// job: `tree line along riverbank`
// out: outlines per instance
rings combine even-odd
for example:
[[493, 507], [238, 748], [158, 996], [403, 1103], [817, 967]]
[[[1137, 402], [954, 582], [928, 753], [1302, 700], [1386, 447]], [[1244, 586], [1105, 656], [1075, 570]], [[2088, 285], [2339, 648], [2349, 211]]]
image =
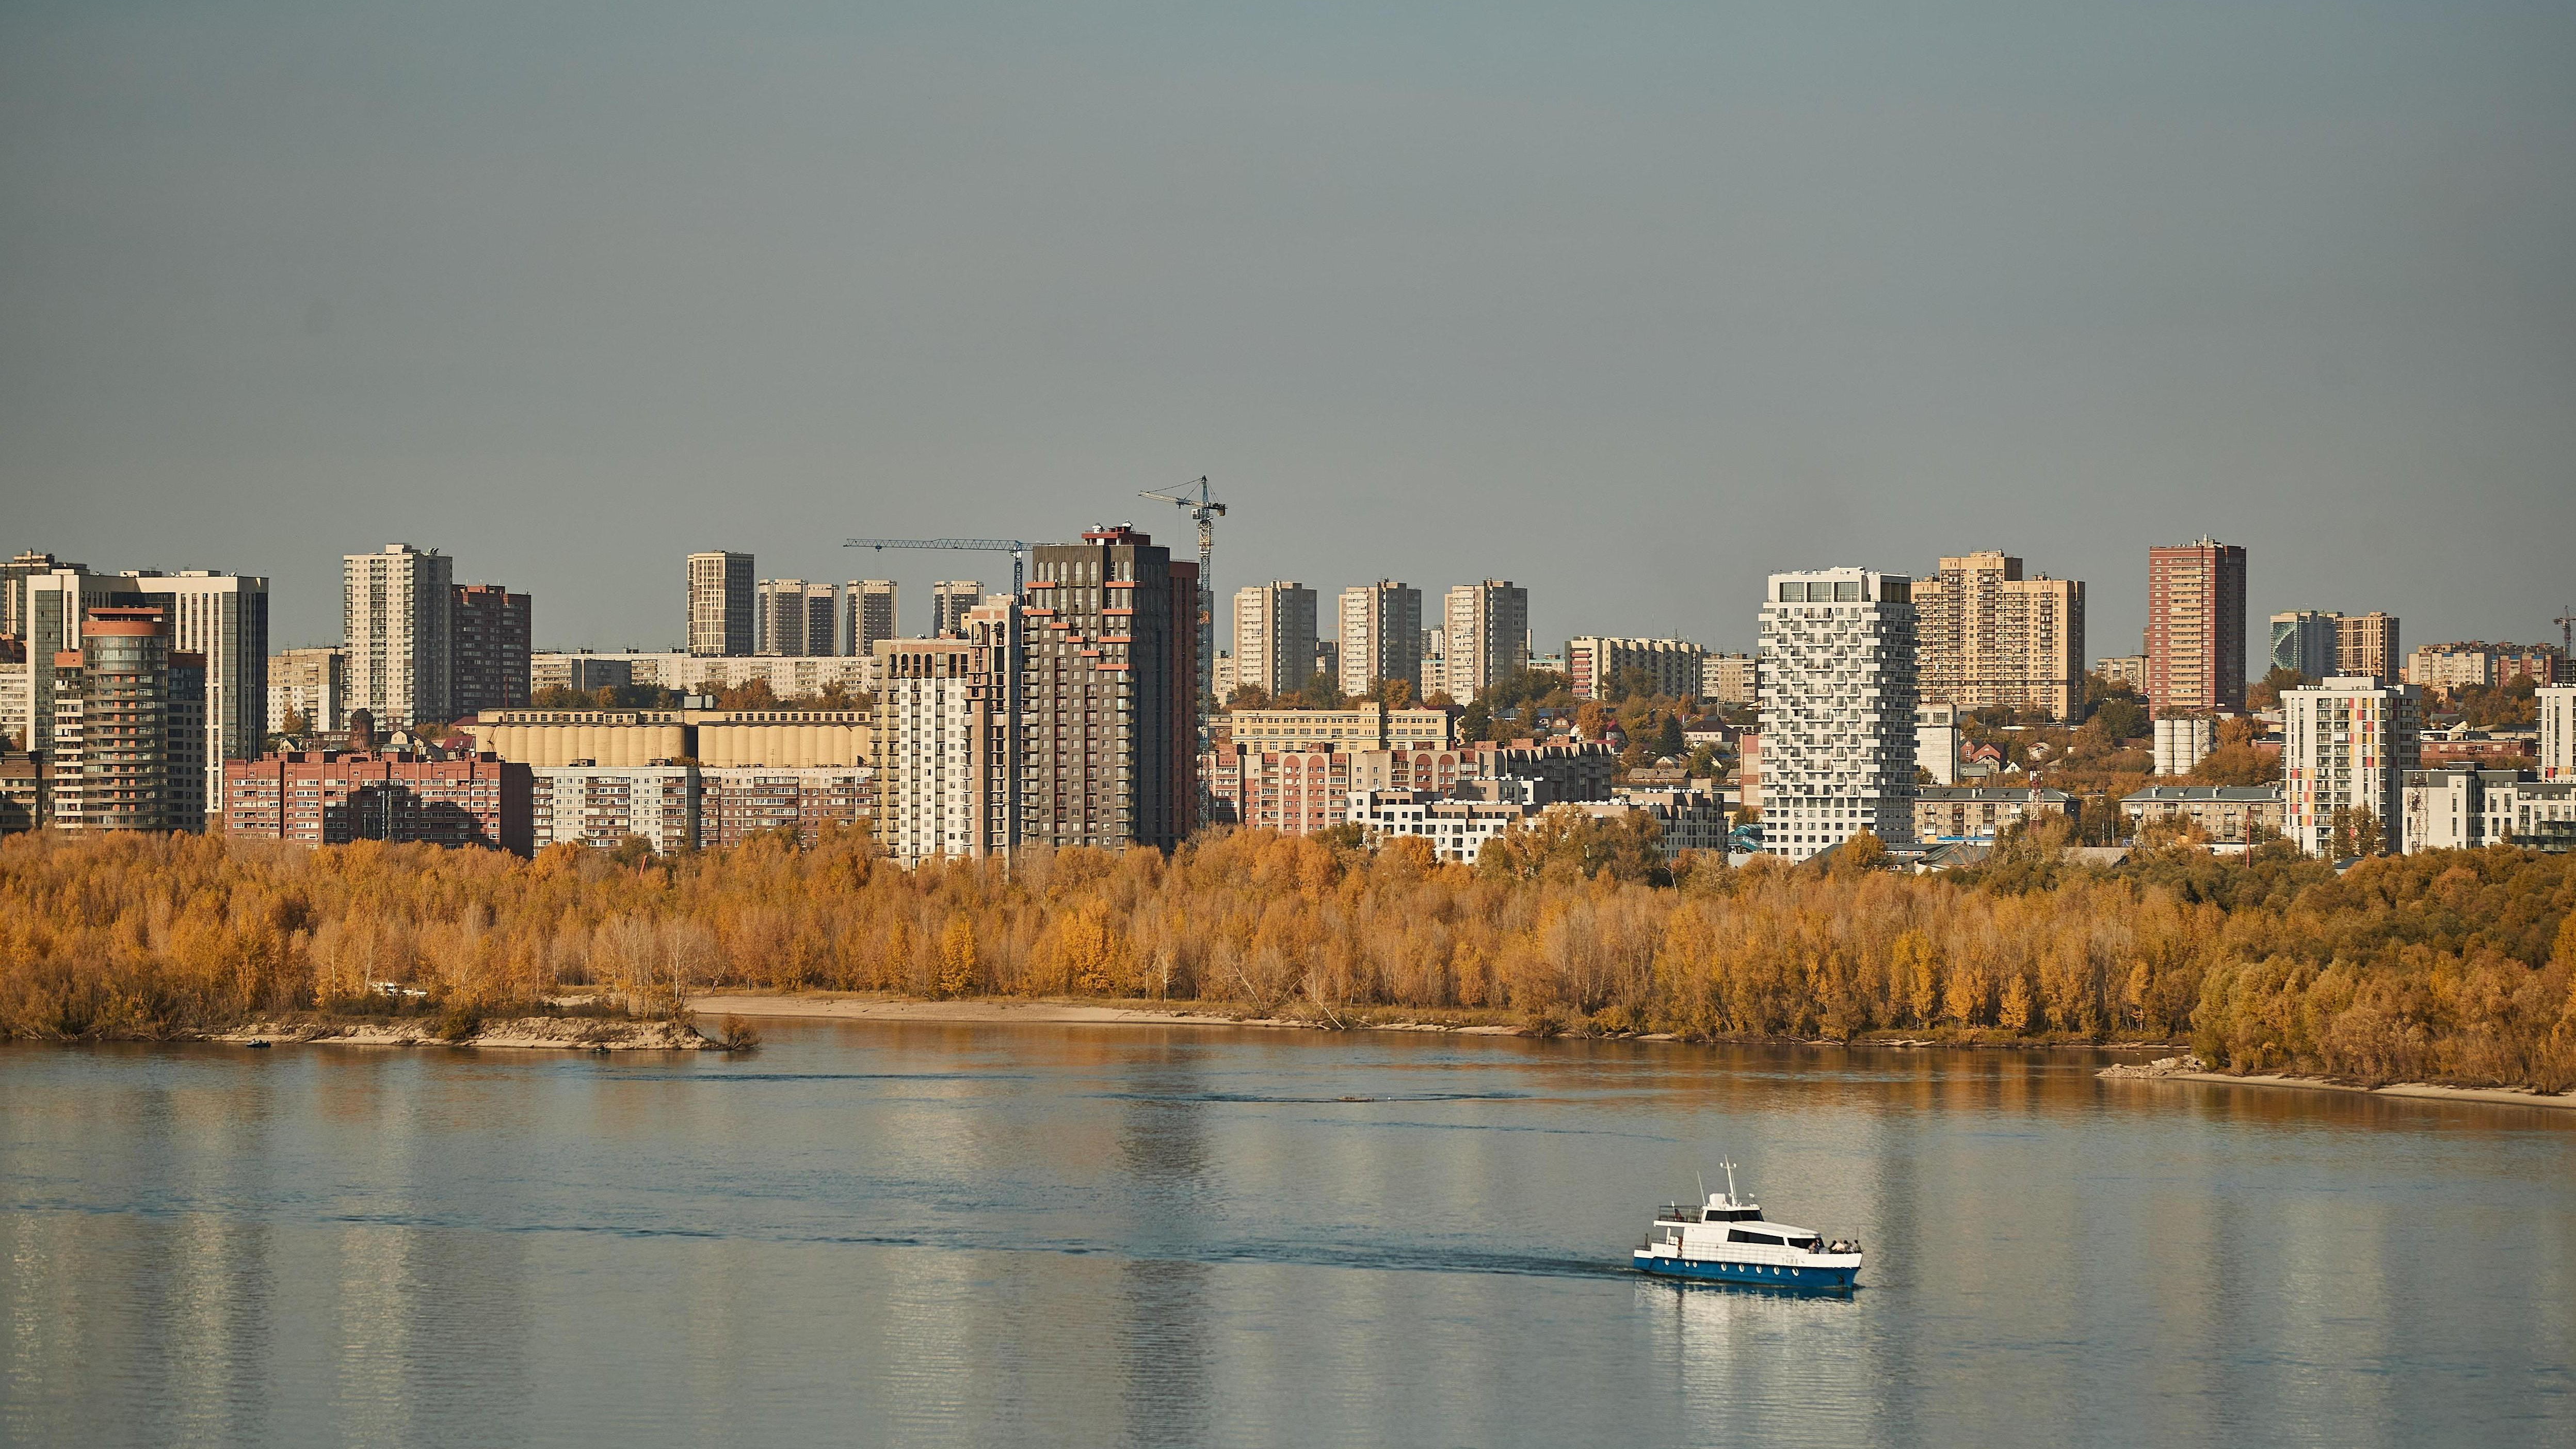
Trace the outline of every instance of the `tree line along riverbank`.
[[1013, 863], [894, 868], [856, 831], [654, 859], [554, 847], [534, 858], [365, 843], [316, 849], [188, 836], [19, 836], [0, 843], [0, 1036], [187, 1037], [298, 1012], [381, 1013], [386, 983], [421, 994], [417, 1009], [504, 1018], [589, 988], [654, 1016], [709, 988], [872, 990], [939, 998], [996, 995], [1247, 1002], [1266, 1013], [1457, 1009], [1506, 1013], [1545, 1030], [1846, 1038], [1873, 1032], [2010, 1041], [2172, 1040], [2224, 1070], [2566, 1090], [2576, 1086], [2576, 874], [2566, 858], [2504, 848], [2369, 860], [2342, 874], [2280, 846], [2226, 862], [2186, 846], [2142, 853], [2115, 870], [2077, 867], [2044, 842], [2017, 841], [1981, 871], [1935, 877], [1684, 859], [1669, 870], [1618, 833], [1574, 825], [1459, 867], [1402, 840], [1373, 855], [1343, 840], [1246, 832], [1202, 838], [1174, 854], [1032, 851]]

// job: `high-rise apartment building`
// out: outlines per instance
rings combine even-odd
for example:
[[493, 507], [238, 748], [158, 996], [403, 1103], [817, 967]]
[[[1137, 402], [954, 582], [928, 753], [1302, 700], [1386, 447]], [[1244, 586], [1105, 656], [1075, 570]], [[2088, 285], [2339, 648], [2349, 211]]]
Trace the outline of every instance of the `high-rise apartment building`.
[[270, 657], [267, 668], [268, 694], [267, 721], [269, 730], [285, 730], [290, 717], [300, 719], [307, 730], [335, 733], [347, 729], [345, 650], [335, 647], [288, 649]]
[[687, 651], [702, 656], [750, 656], [756, 652], [758, 620], [753, 555], [739, 552], [711, 551], [687, 555], [688, 607]]
[[834, 595], [830, 584], [812, 584], [800, 579], [760, 580], [755, 591], [758, 620], [757, 654], [775, 657], [808, 657], [836, 655], [835, 634], [837, 625]]
[[1373, 584], [1344, 589], [1340, 595], [1337, 625], [1339, 638], [1338, 683], [1347, 693], [1369, 694], [1381, 681], [1396, 680], [1418, 687], [1421, 664], [1421, 591], [1398, 581], [1382, 580]]
[[1751, 705], [1758, 702], [1758, 674], [1753, 657], [1746, 654], [1716, 653], [1703, 658], [1699, 695], [1704, 702], [1721, 706]]
[[1444, 686], [1460, 704], [1527, 667], [1529, 656], [1528, 590], [1509, 581], [1489, 579], [1476, 584], [1453, 587], [1445, 596], [1441, 628], [1445, 636]]
[[2383, 612], [2373, 611], [2365, 614], [2336, 616], [2335, 673], [2350, 676], [2368, 676], [2389, 684], [2402, 681], [2404, 657], [2400, 648], [2399, 618]]
[[933, 857], [1009, 857], [1018, 839], [1023, 785], [1019, 709], [1021, 619], [1017, 600], [1007, 598], [969, 608], [958, 618], [953, 637], [879, 640], [874, 649], [882, 666], [877, 701], [877, 836], [889, 855], [908, 868]]
[[1762, 713], [1760, 781], [1764, 850], [1801, 862], [1867, 828], [1887, 843], [1910, 843], [1914, 811], [1917, 639], [1911, 577], [1852, 567], [1770, 575], [1761, 620]]
[[1240, 588], [1234, 596], [1233, 647], [1237, 688], [1254, 687], [1273, 695], [1293, 693], [1303, 688], [1313, 672], [1317, 641], [1316, 592], [1293, 580]]
[[28, 631], [22, 615], [24, 604], [23, 580], [33, 577], [67, 571], [78, 574], [87, 572], [81, 565], [61, 561], [49, 552], [27, 550], [0, 566], [0, 635], [26, 637]]
[[79, 648], [53, 655], [52, 804], [55, 827], [76, 831], [205, 829], [208, 803], [206, 788], [205, 664], [201, 655], [172, 649], [168, 605], [157, 603], [143, 606], [94, 606], [85, 611]]
[[2294, 669], [2308, 680], [2317, 681], [2337, 672], [2338, 614], [2324, 611], [2299, 610], [2276, 613], [2270, 617], [2267, 668]]
[[407, 544], [390, 544], [378, 553], [344, 556], [344, 618], [349, 707], [369, 709], [379, 731], [393, 726], [445, 722], [453, 718], [451, 611], [452, 559], [439, 553], [418, 551]]
[[2146, 631], [2147, 679], [2146, 702], [2152, 713], [2192, 709], [2241, 710], [2245, 703], [2247, 659], [2247, 550], [2203, 538], [2186, 545], [2150, 546], [2148, 616]]
[[1038, 545], [1032, 551], [1023, 631], [1021, 843], [1114, 848], [1138, 843], [1169, 850], [1189, 835], [1195, 800], [1198, 569], [1128, 526], [1100, 526], [1085, 532], [1080, 543]]
[[1, 578], [16, 601], [11, 616], [23, 645], [23, 658], [0, 667], [0, 729], [18, 739], [22, 749], [41, 751], [52, 749], [54, 661], [57, 654], [80, 649], [85, 612], [94, 605], [140, 602], [122, 591], [123, 579], [94, 574], [77, 563], [59, 563], [51, 569], [38, 570], [35, 565], [51, 555], [21, 555]]
[[849, 652], [857, 657], [874, 658], [877, 641], [898, 637], [897, 583], [890, 580], [851, 580], [843, 586], [843, 634], [848, 642]]
[[[963, 634], [966, 614], [982, 602], [981, 581], [973, 580], [935, 581], [932, 587], [933, 618], [930, 637], [955, 637]], [[890, 606], [886, 631], [884, 637], [893, 637]]]
[[476, 584], [452, 586], [450, 627], [452, 712], [460, 717], [488, 709], [525, 708], [531, 698], [532, 608], [530, 596], [495, 585]]
[[198, 796], [210, 806], [220, 798], [224, 760], [256, 758], [268, 732], [266, 674], [269, 645], [269, 596], [267, 579], [197, 569], [168, 573], [142, 571], [120, 574], [114, 587], [165, 609], [173, 650], [202, 658], [206, 688], [203, 716], [206, 738], [199, 754], [205, 774]]
[[2025, 574], [2023, 559], [1995, 551], [1940, 558], [1937, 577], [1917, 581], [1913, 587], [1921, 651], [1919, 682], [1923, 698], [1967, 711], [1996, 708], [2043, 712], [2057, 719], [2070, 719], [2082, 709], [2085, 666], [2085, 587], [2082, 582]]
[[1581, 699], [1607, 699], [1619, 690], [1621, 676], [1630, 670], [1642, 671], [1643, 681], [1653, 693], [1677, 698], [1699, 694], [1707, 652], [1688, 640], [1611, 638], [1588, 636], [1567, 641], [1565, 659], [1570, 693]]
[[2538, 688], [2535, 693], [2538, 733], [2538, 768], [2543, 781], [2576, 780], [2576, 686], [2555, 685]]
[[2331, 676], [2319, 685], [2283, 691], [2283, 762], [2284, 828], [2288, 838], [2313, 855], [2328, 855], [2334, 847], [2338, 823], [2362, 837], [2352, 843], [2368, 854], [2374, 841], [2377, 849], [2393, 852], [2401, 847], [2404, 775], [2419, 768], [2420, 691], [2412, 685], [2389, 684], [2367, 676]]

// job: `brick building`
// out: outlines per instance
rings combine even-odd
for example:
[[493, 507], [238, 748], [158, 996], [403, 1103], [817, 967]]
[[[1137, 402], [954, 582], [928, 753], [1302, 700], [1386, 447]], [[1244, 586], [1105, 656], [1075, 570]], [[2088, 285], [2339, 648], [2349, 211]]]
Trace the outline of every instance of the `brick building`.
[[506, 849], [523, 856], [533, 852], [533, 776], [528, 766], [485, 754], [436, 761], [401, 753], [343, 753], [314, 751], [267, 755], [257, 760], [226, 762], [222, 819], [226, 835], [330, 845], [365, 840]]

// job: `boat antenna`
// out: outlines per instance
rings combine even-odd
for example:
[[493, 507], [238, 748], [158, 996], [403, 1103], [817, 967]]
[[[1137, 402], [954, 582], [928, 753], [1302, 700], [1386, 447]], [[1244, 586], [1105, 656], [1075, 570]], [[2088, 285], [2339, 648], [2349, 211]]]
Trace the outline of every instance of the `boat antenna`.
[[1707, 1201], [1704, 1172], [1697, 1173], [1699, 1192], [1699, 1202], [1704, 1207]]
[[1733, 1174], [1735, 1166], [1731, 1161], [1721, 1162], [1721, 1167], [1725, 1170], [1727, 1181], [1727, 1196], [1730, 1206], [1736, 1203], [1736, 1194], [1735, 1183]]

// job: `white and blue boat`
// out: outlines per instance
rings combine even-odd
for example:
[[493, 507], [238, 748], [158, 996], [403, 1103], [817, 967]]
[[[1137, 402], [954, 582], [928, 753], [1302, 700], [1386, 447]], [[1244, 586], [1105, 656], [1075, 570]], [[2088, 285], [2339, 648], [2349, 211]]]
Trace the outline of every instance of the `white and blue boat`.
[[1863, 1256], [1858, 1239], [1827, 1240], [1815, 1231], [1767, 1220], [1758, 1205], [1737, 1196], [1732, 1163], [1726, 1163], [1727, 1187], [1698, 1206], [1669, 1205], [1659, 1211], [1645, 1242], [1634, 1251], [1633, 1264], [1639, 1271], [1660, 1276], [1791, 1289], [1848, 1289], [1854, 1286]]

